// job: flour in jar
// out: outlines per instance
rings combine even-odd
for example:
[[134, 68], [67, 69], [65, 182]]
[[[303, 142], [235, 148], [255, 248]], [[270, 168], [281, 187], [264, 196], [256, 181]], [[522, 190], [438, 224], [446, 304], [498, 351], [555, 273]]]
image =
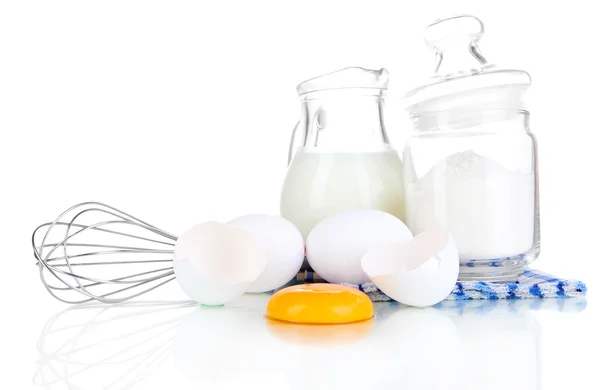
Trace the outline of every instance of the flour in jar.
[[456, 242], [461, 260], [486, 259], [496, 259], [524, 254], [532, 248], [534, 242], [535, 182], [533, 170], [525, 173], [509, 170], [494, 160], [468, 150], [448, 156], [432, 167], [430, 171], [421, 178], [406, 176], [406, 212], [407, 224], [415, 235], [438, 226], [449, 231]]

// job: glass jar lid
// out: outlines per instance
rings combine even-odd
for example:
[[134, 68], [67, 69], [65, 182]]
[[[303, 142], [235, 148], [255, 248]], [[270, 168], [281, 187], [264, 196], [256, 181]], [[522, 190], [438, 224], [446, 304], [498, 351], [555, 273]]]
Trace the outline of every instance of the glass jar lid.
[[523, 109], [522, 95], [531, 83], [530, 75], [523, 70], [503, 69], [489, 63], [483, 56], [477, 44], [484, 32], [484, 24], [477, 18], [470, 15], [459, 15], [434, 22], [425, 29], [424, 38], [428, 47], [435, 52], [436, 59], [434, 73], [429, 83], [408, 92], [405, 97], [409, 112], [414, 114], [455, 109], [484, 108], [507, 109]]
[[307, 93], [325, 90], [337, 89], [354, 88], [387, 89], [389, 80], [389, 73], [386, 69], [372, 70], [359, 67], [349, 67], [304, 81], [297, 86], [297, 91], [300, 96]]

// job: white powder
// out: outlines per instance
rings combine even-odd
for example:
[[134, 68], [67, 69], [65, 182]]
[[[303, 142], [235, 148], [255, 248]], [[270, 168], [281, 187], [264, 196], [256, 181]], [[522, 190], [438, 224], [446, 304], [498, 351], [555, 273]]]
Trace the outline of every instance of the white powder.
[[535, 194], [535, 181], [533, 172], [521, 173], [509, 170], [495, 161], [478, 155], [471, 150], [449, 156], [439, 162], [422, 178], [406, 177], [407, 224], [415, 235], [437, 226], [446, 229], [451, 233], [457, 244], [461, 260], [484, 259], [494, 259], [523, 254], [532, 248], [534, 240]]

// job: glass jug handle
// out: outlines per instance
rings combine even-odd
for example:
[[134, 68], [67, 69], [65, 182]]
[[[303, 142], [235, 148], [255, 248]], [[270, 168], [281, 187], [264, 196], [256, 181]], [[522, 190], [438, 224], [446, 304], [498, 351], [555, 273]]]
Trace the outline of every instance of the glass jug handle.
[[288, 167], [291, 162], [298, 148], [304, 144], [304, 133], [302, 132], [299, 133], [298, 130], [301, 124], [301, 121], [298, 121], [293, 130], [291, 137], [288, 155]]

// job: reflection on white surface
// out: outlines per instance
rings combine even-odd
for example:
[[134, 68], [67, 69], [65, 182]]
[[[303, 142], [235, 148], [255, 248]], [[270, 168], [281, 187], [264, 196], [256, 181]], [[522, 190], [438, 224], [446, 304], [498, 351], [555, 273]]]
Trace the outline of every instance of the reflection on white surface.
[[276, 384], [277, 389], [379, 389], [396, 388], [419, 389], [540, 389], [540, 329], [534, 310], [581, 311], [585, 306], [585, 299], [445, 302], [432, 308], [418, 309], [391, 303], [376, 304], [376, 318], [372, 321], [350, 325], [302, 327], [269, 322], [263, 317], [269, 295], [256, 294], [245, 296], [222, 308], [199, 307], [189, 303], [78, 306], [60, 313], [49, 320], [39, 340], [40, 363], [34, 382], [48, 389], [114, 389], [139, 388], [140, 380], [158, 370], [167, 370], [172, 366], [163, 363], [171, 353], [175, 371], [167, 373], [178, 383], [190, 384], [190, 388], [212, 388], [227, 382]]
[[37, 347], [40, 359], [34, 378], [34, 383], [47, 389], [127, 389], [132, 387], [140, 380], [149, 375], [171, 354], [172, 344], [179, 321], [191, 304], [187, 302], [158, 303], [154, 302], [139, 302], [114, 305], [96, 304], [88, 304], [71, 307], [54, 315], [46, 324], [37, 342]]
[[174, 357], [176, 365], [182, 374], [199, 381], [208, 382], [272, 372], [274, 368], [272, 361], [277, 360], [275, 356], [269, 353], [269, 344], [265, 342], [265, 338], [268, 334], [264, 318], [264, 310], [270, 296], [262, 294], [244, 296], [223, 308], [199, 306], [181, 321], [174, 346]]
[[323, 348], [345, 344], [351, 344], [368, 336], [371, 332], [376, 322], [372, 319], [349, 324], [327, 325], [313, 325], [309, 326], [301, 324], [293, 324], [269, 320], [266, 320], [266, 325], [270, 334], [288, 343], [295, 344], [302, 347], [315, 346]]
[[525, 389], [529, 390], [540, 389], [540, 355], [539, 351], [540, 341], [540, 327], [532, 312], [528, 310], [514, 310], [516, 301], [502, 301], [484, 302], [471, 301], [460, 303], [456, 306], [450, 305], [440, 308], [455, 324], [460, 340], [461, 347], [457, 350], [456, 358], [464, 362], [460, 375], [465, 379], [463, 389]]

